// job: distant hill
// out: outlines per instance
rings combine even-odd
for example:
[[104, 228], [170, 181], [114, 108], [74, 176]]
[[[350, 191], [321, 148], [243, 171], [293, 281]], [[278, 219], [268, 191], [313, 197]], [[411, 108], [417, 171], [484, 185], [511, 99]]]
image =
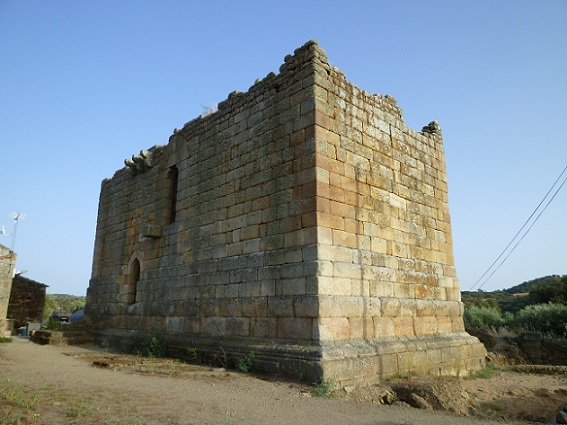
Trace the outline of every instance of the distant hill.
[[524, 282], [520, 284], [507, 289], [488, 292], [480, 291], [476, 292], [468, 291], [461, 291], [461, 297], [466, 308], [474, 305], [484, 307], [496, 307], [503, 312], [510, 312], [515, 313], [529, 305], [539, 304], [552, 302], [556, 303], [567, 304], [567, 275], [561, 276], [553, 275]]
[[551, 275], [524, 282], [508, 289], [505, 289], [504, 292], [511, 294], [528, 293], [540, 285], [556, 285], [561, 281], [562, 277], [558, 275]]

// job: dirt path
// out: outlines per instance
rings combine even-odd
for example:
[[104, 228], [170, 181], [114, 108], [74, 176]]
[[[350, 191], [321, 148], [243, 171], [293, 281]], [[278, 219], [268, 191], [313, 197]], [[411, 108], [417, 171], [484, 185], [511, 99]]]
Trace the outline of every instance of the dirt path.
[[[130, 373], [110, 367], [102, 368], [93, 366], [93, 362], [86, 359], [98, 354], [92, 349], [74, 346], [64, 347], [40, 346], [22, 338], [15, 338], [12, 343], [0, 344], [0, 399], [0, 423], [76, 424], [226, 424], [237, 425], [254, 424], [367, 425], [473, 425], [477, 424], [494, 425], [502, 422], [468, 417], [457, 417], [444, 412], [420, 410], [403, 406], [388, 406], [343, 399], [328, 399], [310, 396], [309, 388], [289, 382], [263, 380], [249, 375], [208, 368], [195, 369], [177, 375], [167, 374], [151, 374], [151, 366], [142, 373]], [[520, 425], [525, 422], [508, 422]]]

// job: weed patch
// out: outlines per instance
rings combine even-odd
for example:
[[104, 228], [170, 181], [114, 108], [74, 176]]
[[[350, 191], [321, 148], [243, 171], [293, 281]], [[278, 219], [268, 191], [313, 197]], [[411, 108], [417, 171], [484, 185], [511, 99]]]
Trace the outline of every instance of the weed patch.
[[92, 402], [82, 399], [73, 399], [71, 395], [67, 393], [54, 391], [54, 389], [49, 387], [44, 387], [40, 389], [33, 389], [14, 383], [9, 380], [0, 381], [0, 404], [2, 407], [0, 414], [0, 425], [17, 424], [27, 423], [25, 424], [41, 423], [41, 412], [48, 410], [54, 413], [60, 417], [63, 423], [65, 417], [78, 419], [83, 418], [93, 412], [97, 408]]
[[467, 379], [489, 379], [499, 373], [498, 367], [493, 363], [489, 363], [483, 368], [475, 372], [467, 377]]
[[253, 352], [249, 352], [243, 359], [239, 360], [236, 366], [237, 369], [241, 372], [245, 373], [249, 372], [252, 368], [254, 364], [255, 358], [255, 353]]
[[335, 383], [334, 379], [327, 379], [322, 381], [313, 388], [313, 394], [318, 397], [330, 398], [334, 395], [335, 391]]
[[151, 358], [162, 358], [166, 357], [168, 345], [166, 338], [160, 333], [156, 332], [145, 336], [137, 336], [126, 342], [122, 349], [123, 352]]

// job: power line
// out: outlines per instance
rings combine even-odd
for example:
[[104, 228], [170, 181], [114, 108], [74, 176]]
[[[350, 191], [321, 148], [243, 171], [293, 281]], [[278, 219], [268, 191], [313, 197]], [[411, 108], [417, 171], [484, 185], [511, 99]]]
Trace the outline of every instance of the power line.
[[[560, 180], [567, 170], [567, 166], [566, 166], [529, 217], [504, 249], [488, 268], [470, 288], [471, 292], [474, 288], [491, 270], [502, 257], [518, 237], [522, 231], [528, 224], [537, 212], [546, 199]], [[525, 237], [547, 208], [567, 181], [567, 176], [553, 194], [547, 203], [521, 237], [512, 248], [505, 257], [483, 282], [478, 289], [480, 290], [511, 255], [519, 244]]]

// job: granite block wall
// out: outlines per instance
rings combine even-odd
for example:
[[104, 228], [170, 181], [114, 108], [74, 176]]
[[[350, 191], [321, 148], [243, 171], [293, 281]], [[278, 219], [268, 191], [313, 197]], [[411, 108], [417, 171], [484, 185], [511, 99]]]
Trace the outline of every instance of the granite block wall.
[[47, 285], [22, 276], [18, 274], [13, 278], [9, 304], [9, 310], [11, 315], [15, 320], [15, 327], [25, 326], [30, 322], [37, 322], [41, 323], [43, 319]]
[[445, 165], [440, 126], [433, 121], [418, 132], [408, 128], [393, 97], [368, 94], [347, 81], [343, 73], [329, 64], [325, 52], [311, 41], [284, 59], [280, 72], [257, 81], [246, 93], [232, 92], [215, 112], [198, 118], [175, 130], [167, 144], [141, 151], [125, 161], [125, 167], [102, 183], [92, 273], [87, 296], [87, 314], [96, 322], [101, 340], [119, 340], [138, 333], [163, 332], [170, 339], [172, 350], [181, 357], [188, 348], [237, 356], [255, 350], [258, 368], [317, 380], [332, 378], [342, 383], [373, 382], [403, 370], [434, 373], [462, 373], [482, 366], [484, 354], [481, 343], [464, 332], [459, 287], [453, 260]]
[[12, 280], [14, 273], [14, 269], [16, 261], [16, 254], [6, 247], [0, 244], [0, 336], [9, 336], [11, 333], [6, 322], [9, 302], [12, 284]]

